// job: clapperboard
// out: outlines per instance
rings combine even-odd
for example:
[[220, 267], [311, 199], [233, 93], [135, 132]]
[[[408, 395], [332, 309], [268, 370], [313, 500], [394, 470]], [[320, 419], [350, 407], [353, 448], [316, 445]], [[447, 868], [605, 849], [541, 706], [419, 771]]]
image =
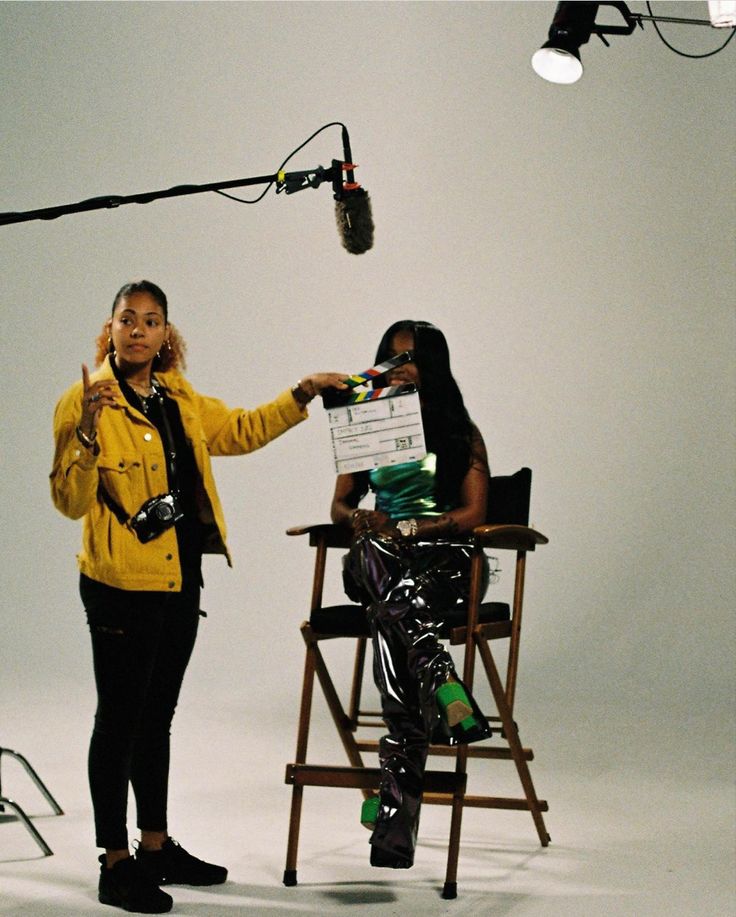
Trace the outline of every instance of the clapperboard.
[[417, 460], [426, 456], [426, 451], [419, 396], [415, 385], [407, 384], [377, 388], [367, 387], [373, 379], [413, 358], [406, 352], [345, 380], [351, 391], [332, 390], [325, 393], [323, 400], [328, 416], [335, 466], [338, 473], [349, 473]]

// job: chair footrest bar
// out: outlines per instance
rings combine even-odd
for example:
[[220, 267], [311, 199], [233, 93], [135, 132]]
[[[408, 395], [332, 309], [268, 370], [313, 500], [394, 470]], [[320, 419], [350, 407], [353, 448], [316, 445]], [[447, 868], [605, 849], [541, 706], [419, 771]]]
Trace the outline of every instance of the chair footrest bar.
[[[476, 745], [467, 746], [467, 754], [469, 758], [476, 758], [506, 760], [514, 760], [510, 748], [499, 748]], [[452, 757], [457, 755], [458, 746], [432, 745], [429, 748], [429, 755]], [[365, 739], [355, 743], [359, 751], [373, 752], [377, 753], [379, 744], [376, 740]], [[529, 748], [522, 748], [523, 758], [528, 761], [534, 760], [533, 750]]]
[[[284, 783], [300, 786], [326, 786], [375, 790], [379, 788], [381, 775], [380, 768], [361, 768], [345, 766], [311, 765], [303, 764], [287, 764]], [[425, 793], [446, 794], [451, 799], [455, 791], [464, 793], [467, 783], [467, 774], [447, 771], [426, 771], [424, 777]]]
[[[472, 808], [487, 808], [511, 810], [530, 811], [530, 805], [526, 799], [516, 798], [463, 795], [463, 807]], [[426, 804], [433, 805], [451, 805], [453, 801], [453, 796], [448, 794], [425, 792], [421, 800]], [[539, 810], [545, 812], [549, 811], [547, 800], [538, 800]]]

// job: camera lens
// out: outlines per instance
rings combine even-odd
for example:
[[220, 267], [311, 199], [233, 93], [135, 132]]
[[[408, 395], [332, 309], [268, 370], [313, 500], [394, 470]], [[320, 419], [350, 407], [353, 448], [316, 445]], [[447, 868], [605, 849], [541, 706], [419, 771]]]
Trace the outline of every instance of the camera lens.
[[174, 515], [172, 507], [168, 503], [162, 502], [155, 507], [155, 512], [160, 521], [165, 522], [169, 521]]

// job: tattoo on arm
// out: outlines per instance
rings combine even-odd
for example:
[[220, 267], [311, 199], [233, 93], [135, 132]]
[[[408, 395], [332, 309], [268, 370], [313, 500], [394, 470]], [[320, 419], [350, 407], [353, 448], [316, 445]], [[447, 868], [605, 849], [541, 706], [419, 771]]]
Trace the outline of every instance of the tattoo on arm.
[[443, 514], [438, 520], [438, 524], [442, 532], [451, 535], [457, 534], [459, 530], [459, 525], [455, 519], [447, 514]]

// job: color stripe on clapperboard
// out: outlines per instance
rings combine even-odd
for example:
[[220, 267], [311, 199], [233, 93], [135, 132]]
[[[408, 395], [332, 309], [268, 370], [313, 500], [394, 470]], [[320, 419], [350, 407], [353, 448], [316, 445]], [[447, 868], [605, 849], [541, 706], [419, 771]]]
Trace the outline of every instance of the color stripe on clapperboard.
[[[364, 372], [352, 375], [345, 381], [348, 386], [352, 388], [366, 383], [378, 376], [383, 375], [387, 371], [411, 360], [411, 354], [404, 352], [394, 357], [389, 359], [384, 362], [366, 370]], [[387, 393], [387, 389], [380, 389], [376, 391], [382, 391]], [[363, 397], [358, 400], [369, 400], [367, 397]]]
[[351, 395], [346, 400], [346, 404], [351, 404], [362, 403], [379, 399], [385, 397], [389, 397], [398, 393], [400, 390], [405, 389], [406, 385], [397, 385], [377, 389], [373, 389]]

